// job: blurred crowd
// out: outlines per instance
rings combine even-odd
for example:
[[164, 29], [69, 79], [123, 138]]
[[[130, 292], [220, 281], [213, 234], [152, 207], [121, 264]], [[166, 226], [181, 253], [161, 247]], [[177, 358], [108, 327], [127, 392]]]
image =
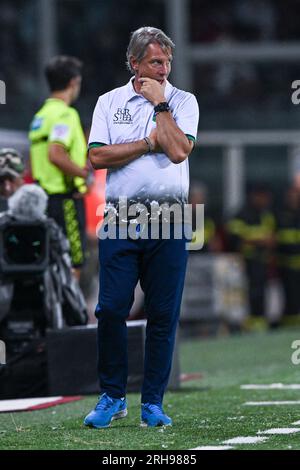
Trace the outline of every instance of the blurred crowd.
[[[205, 186], [197, 182], [192, 182], [190, 196], [190, 204], [205, 204], [205, 219], [204, 248], [197, 253], [237, 253], [242, 257], [248, 282], [248, 296], [250, 319], [249, 323], [253, 325], [267, 325], [274, 327], [284, 324], [290, 325], [297, 324], [300, 320], [300, 190], [297, 183], [290, 185], [282, 196], [281, 204], [275, 206], [271, 188], [264, 184], [249, 184], [245, 203], [238, 212], [225, 220], [217, 220], [210, 214], [209, 205], [209, 197]], [[280, 317], [273, 320], [267, 318], [267, 287], [275, 278], [278, 282], [283, 296], [283, 303]]]
[[[139, 0], [131, 0], [127, 2], [112, 0], [108, 2], [75, 0], [59, 0], [53, 2], [55, 15], [55, 28], [56, 36], [54, 46], [56, 53], [75, 56], [84, 61], [84, 81], [82, 94], [83, 98], [78, 104], [84, 125], [90, 125], [90, 110], [94, 105], [95, 97], [114, 87], [119, 86], [128, 80], [128, 74], [125, 64], [125, 55], [129, 33], [142, 24], [154, 24], [159, 28], [164, 26], [165, 13], [163, 0], [145, 0], [141, 10]], [[43, 40], [41, 36], [41, 12], [39, 0], [2, 0], [1, 5], [0, 28], [0, 79], [6, 81], [10, 98], [6, 108], [7, 112], [0, 127], [27, 128], [28, 120], [41, 101], [41, 95], [36, 93], [37, 87], [43, 92], [41, 88], [41, 67], [43, 69], [41, 44]], [[24, 104], [24, 115], [18, 113], [20, 98]]]
[[208, 0], [191, 0], [191, 38], [193, 42], [212, 42], [235, 41], [264, 41], [275, 40], [282, 41], [299, 39], [300, 22], [299, 18], [300, 7], [299, 2], [292, 0], [227, 0], [222, 3], [222, 7], [216, 2], [211, 2]]
[[[145, 0], [141, 10], [138, 0], [101, 2], [94, 0], [84, 1], [58, 0], [55, 7], [56, 17], [55, 28], [57, 32], [56, 44], [58, 53], [74, 55], [85, 61], [84, 87], [79, 107], [83, 118], [87, 124], [90, 117], [88, 111], [96, 95], [118, 86], [128, 79], [124, 58], [128, 34], [142, 24], [150, 24], [165, 29], [167, 13], [165, 0]], [[252, 124], [251, 115], [256, 107], [264, 106], [264, 111], [270, 110], [270, 116], [276, 121], [276, 114], [271, 110], [287, 108], [290, 104], [289, 88], [292, 81], [300, 76], [299, 66], [294, 63], [288, 64], [283, 68], [280, 63], [236, 63], [195, 64], [193, 70], [194, 81], [193, 86], [195, 94], [199, 96], [202, 110], [202, 127], [209, 126], [212, 118], [218, 124], [217, 110], [230, 105], [227, 114], [229, 125], [238, 126], [239, 120], [232, 113], [243, 108], [242, 125]], [[204, 0], [192, 0], [188, 2], [189, 12], [189, 40], [193, 43], [208, 44], [226, 44], [259, 42], [263, 45], [269, 41], [299, 41], [300, 29], [300, 4], [295, 0], [228, 0], [221, 3]], [[9, 86], [10, 101], [5, 118], [5, 127], [10, 127], [13, 121], [17, 127], [24, 127], [30, 116], [39, 103], [35, 88], [40, 85], [40, 52], [41, 36], [38, 4], [37, 0], [2, 0], [1, 5], [0, 32], [0, 79], [5, 80]], [[20, 94], [29, 115], [17, 113]]]
[[[200, 63], [194, 65], [194, 77], [193, 86], [197, 96], [201, 96], [204, 124], [208, 126], [213, 118], [213, 126], [220, 125], [216, 113], [225, 107], [229, 126], [251, 126], [255, 127], [260, 125], [260, 115], [262, 111], [269, 116], [261, 125], [279, 127], [283, 119], [288, 125], [288, 116], [279, 114], [290, 106], [288, 91], [292, 82], [300, 73], [299, 66], [295, 63], [286, 63], [284, 67], [279, 63], [249, 62], [241, 61], [225, 62], [221, 63]], [[216, 2], [211, 2], [207, 0], [193, 0], [191, 4], [190, 17], [190, 39], [194, 44], [228, 46], [240, 43], [244, 44], [259, 43], [262, 47], [272, 41], [281, 42], [299, 41], [300, 28], [299, 20], [300, 6], [299, 2], [291, 0], [228, 0], [222, 3], [222, 7]], [[211, 117], [207, 119], [211, 112]]]

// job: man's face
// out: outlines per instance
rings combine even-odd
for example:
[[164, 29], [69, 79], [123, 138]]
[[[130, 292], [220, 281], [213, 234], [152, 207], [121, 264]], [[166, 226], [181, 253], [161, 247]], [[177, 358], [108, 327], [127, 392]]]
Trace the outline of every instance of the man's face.
[[147, 48], [146, 54], [143, 59], [139, 63], [134, 57], [131, 63], [134, 70], [136, 79], [143, 77], [150, 78], [156, 80], [161, 84], [167, 79], [169, 75], [171, 70], [171, 66], [172, 56], [170, 48], [163, 50], [160, 45], [156, 43], [151, 43]]
[[3, 197], [7, 198], [14, 194], [17, 189], [23, 184], [23, 180], [22, 177], [16, 177], [9, 175], [2, 175], [4, 176], [0, 176], [0, 195]]

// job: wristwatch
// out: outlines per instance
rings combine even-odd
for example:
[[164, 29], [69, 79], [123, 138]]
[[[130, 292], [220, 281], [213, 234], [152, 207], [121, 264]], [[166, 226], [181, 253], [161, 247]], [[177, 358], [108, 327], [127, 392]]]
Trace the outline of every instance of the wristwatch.
[[168, 102], [162, 102], [160, 103], [154, 107], [154, 111], [156, 115], [157, 114], [161, 112], [166, 112], [170, 111], [170, 108]]

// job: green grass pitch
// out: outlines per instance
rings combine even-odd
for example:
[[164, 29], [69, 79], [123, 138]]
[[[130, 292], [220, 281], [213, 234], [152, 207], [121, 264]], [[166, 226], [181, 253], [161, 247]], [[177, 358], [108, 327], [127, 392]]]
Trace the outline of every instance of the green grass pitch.
[[[202, 446], [212, 446], [221, 445], [224, 440], [240, 436], [256, 436], [259, 431], [275, 428], [293, 427], [291, 423], [300, 420], [300, 405], [270, 406], [245, 406], [246, 401], [300, 400], [300, 390], [241, 390], [240, 384], [300, 383], [300, 365], [293, 365], [291, 361], [292, 350], [291, 345], [294, 340], [300, 339], [300, 329], [288, 329], [270, 333], [252, 334], [214, 339], [196, 339], [182, 341], [180, 345], [181, 371], [186, 373], [201, 372], [203, 378], [182, 384], [180, 391], [166, 393], [164, 408], [174, 421], [173, 427], [148, 429], [139, 427], [140, 419], [139, 394], [128, 394], [129, 412], [127, 418], [113, 422], [110, 428], [100, 430], [85, 428], [82, 423], [84, 416], [95, 404], [97, 397], [90, 396], [81, 401], [32, 412], [10, 413], [0, 414], [0, 449], [56, 449], [130, 450], [184, 450]], [[247, 449], [260, 450], [267, 449], [300, 450], [300, 432], [289, 435], [272, 435], [264, 443], [241, 445], [235, 445], [234, 449]]]

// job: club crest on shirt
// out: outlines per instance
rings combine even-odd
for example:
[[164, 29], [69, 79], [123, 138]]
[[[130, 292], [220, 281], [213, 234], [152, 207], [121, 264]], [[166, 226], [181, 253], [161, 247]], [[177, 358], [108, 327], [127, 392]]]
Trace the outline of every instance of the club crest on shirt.
[[133, 122], [132, 117], [130, 113], [128, 108], [117, 108], [117, 112], [115, 113], [114, 114], [113, 123], [116, 124], [132, 124]]

